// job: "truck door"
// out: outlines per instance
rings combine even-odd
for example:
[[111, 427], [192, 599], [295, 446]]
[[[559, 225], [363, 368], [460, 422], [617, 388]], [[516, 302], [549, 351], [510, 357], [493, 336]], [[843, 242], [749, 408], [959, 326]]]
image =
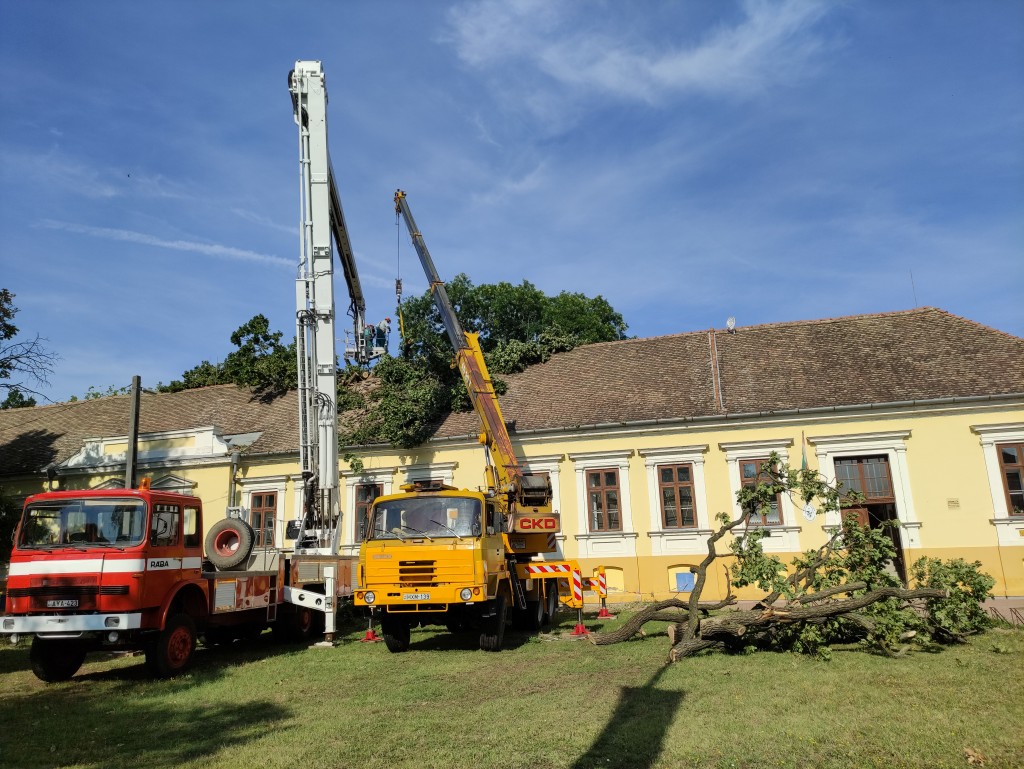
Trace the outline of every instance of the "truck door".
[[488, 579], [487, 590], [489, 598], [496, 595], [497, 582], [495, 576], [505, 567], [504, 543], [502, 533], [503, 517], [500, 511], [496, 510], [494, 504], [487, 504], [485, 512], [485, 530], [481, 540], [482, 554]]
[[159, 607], [167, 594], [181, 578], [184, 555], [182, 537], [182, 508], [178, 503], [162, 502], [154, 499], [151, 509], [150, 528], [145, 566], [143, 605], [147, 608]]
[[194, 504], [183, 504], [182, 530], [183, 542], [183, 560], [182, 567], [183, 577], [187, 579], [199, 579], [201, 575], [203, 548], [202, 535], [202, 511], [198, 501]]

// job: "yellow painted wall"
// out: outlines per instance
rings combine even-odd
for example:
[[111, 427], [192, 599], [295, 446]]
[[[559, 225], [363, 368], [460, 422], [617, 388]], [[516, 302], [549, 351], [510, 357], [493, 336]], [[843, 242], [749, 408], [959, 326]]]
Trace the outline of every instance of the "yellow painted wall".
[[[608, 577], [614, 594], [628, 600], [671, 597], [672, 574], [687, 565], [698, 563], [706, 551], [694, 554], [653, 555], [650, 507], [659, 503], [649, 497], [647, 471], [641, 451], [682, 446], [707, 445], [703, 455], [706, 498], [696, 500], [707, 508], [713, 529], [716, 513], [734, 511], [726, 454], [719, 444], [787, 439], [792, 442], [786, 449], [790, 465], [800, 466], [802, 436], [835, 436], [909, 432], [905, 440], [906, 470], [921, 546], [904, 548], [908, 566], [922, 556], [982, 561], [983, 569], [997, 579], [996, 595], [1024, 596], [1024, 547], [999, 547], [991, 520], [994, 514], [984, 457], [974, 425], [1024, 422], [1024, 408], [993, 406], [939, 410], [907, 409], [870, 417], [846, 415], [736, 422], [721, 426], [688, 425], [677, 430], [626, 430], [594, 436], [560, 436], [547, 440], [512, 438], [521, 457], [563, 455], [558, 464], [560, 494], [555, 507], [562, 513], [564, 557], [579, 559], [587, 571], [600, 563], [616, 571], [617, 585]], [[580, 531], [575, 464], [568, 455], [629, 449], [628, 474], [636, 556], [583, 559], [576, 536]], [[476, 488], [483, 480], [483, 456], [477, 444], [469, 442], [432, 445], [429, 455], [432, 462], [456, 462], [455, 485]], [[786, 563], [798, 552], [818, 547], [827, 539], [822, 515], [808, 523], [795, 508], [787, 510], [787, 523], [800, 526], [797, 550], [774, 553]], [[726, 595], [726, 579], [719, 563], [711, 571], [704, 598], [715, 599]], [[376, 466], [398, 465], [398, 456], [375, 455]], [[816, 446], [806, 445], [808, 466], [817, 470]], [[757, 589], [735, 591], [740, 598], [759, 596]], [[719, 552], [728, 552], [729, 537], [719, 542]], [[840, 455], [871, 455], [876, 451], [850, 451]], [[415, 455], [410, 461], [422, 464], [426, 455]]]
[[[702, 455], [706, 497], [695, 502], [708, 513], [711, 528], [717, 528], [715, 514], [734, 511], [726, 453], [720, 444], [786, 440], [789, 464], [800, 466], [802, 435], [817, 437], [910, 432], [904, 441], [907, 479], [920, 528], [916, 530], [922, 546], [905, 550], [907, 565], [924, 556], [978, 560], [997, 581], [996, 595], [1024, 596], [1024, 536], [1020, 545], [999, 546], [984, 455], [974, 425], [1024, 424], [1024, 405], [997, 402], [989, 405], [894, 409], [876, 414], [848, 413], [731, 420], [723, 424], [701, 422], [580, 434], [513, 435], [513, 443], [528, 465], [531, 459], [558, 457], [556, 483], [560, 493], [554, 504], [562, 516], [564, 557], [578, 559], [587, 571], [601, 564], [607, 568], [613, 601], [672, 597], [675, 572], [699, 562], [707, 551], [701, 540], [699, 552], [655, 555], [651, 510], [659, 501], [650, 497], [644, 451], [706, 445]], [[587, 558], [579, 535], [582, 503], [577, 494], [577, 466], [570, 455], [629, 451], [627, 471], [634, 537], [629, 554]], [[369, 477], [390, 479], [392, 491], [406, 481], [409, 468], [451, 466], [454, 485], [474, 489], [483, 485], [484, 451], [475, 440], [436, 441], [415, 452], [349, 449], [363, 462], [364, 472], [358, 475], [343, 465], [342, 506], [347, 509], [350, 489]], [[140, 468], [140, 477], [173, 474], [196, 482], [194, 493], [203, 499], [207, 524], [222, 517], [228, 502], [229, 460], [206, 465]], [[251, 460], [243, 454], [237, 503], [244, 504], [243, 491], [262, 478], [280, 478], [278, 519], [283, 522], [295, 518], [295, 479], [299, 473], [296, 457]], [[824, 520], [805, 521], [796, 509], [788, 509], [786, 523], [800, 526], [795, 551], [816, 548], [825, 541]], [[44, 490], [45, 480], [38, 478], [4, 479], [5, 494], [18, 496]], [[727, 583], [720, 563], [710, 570], [704, 598], [714, 600], [727, 594]], [[62, 488], [90, 488], [119, 473], [69, 475], [62, 479]], [[353, 542], [354, 515], [345, 508], [345, 543]], [[813, 470], [819, 466], [815, 445], [806, 445], [808, 463]], [[728, 552], [729, 538], [719, 542], [719, 552]], [[755, 597], [756, 591], [738, 592], [739, 597]], [[777, 552], [787, 562], [795, 552]], [[438, 476], [426, 469], [420, 476]]]

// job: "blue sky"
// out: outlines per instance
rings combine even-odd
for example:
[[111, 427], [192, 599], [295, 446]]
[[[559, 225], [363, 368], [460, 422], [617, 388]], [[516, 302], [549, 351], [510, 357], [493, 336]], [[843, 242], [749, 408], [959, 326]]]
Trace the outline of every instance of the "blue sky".
[[652, 336], [722, 326], [731, 314], [739, 326], [936, 306], [1021, 337], [1024, 327], [1024, 3], [1006, 1], [726, 2], [496, 0], [355, 2], [0, 1], [0, 286], [14, 291], [22, 335], [41, 333], [61, 359], [45, 395], [57, 401], [141, 377], [145, 386], [168, 381], [203, 359], [220, 360], [230, 351], [230, 332], [260, 311], [291, 338], [298, 239], [298, 154], [286, 77], [296, 59], [321, 59], [328, 79], [331, 152], [372, 321], [394, 314], [394, 279], [400, 273], [408, 296], [427, 287], [404, 229], [396, 229], [391, 193], [403, 187], [443, 278], [465, 271], [475, 283], [528, 280], [550, 294], [565, 290], [604, 295], [625, 318], [631, 335]]

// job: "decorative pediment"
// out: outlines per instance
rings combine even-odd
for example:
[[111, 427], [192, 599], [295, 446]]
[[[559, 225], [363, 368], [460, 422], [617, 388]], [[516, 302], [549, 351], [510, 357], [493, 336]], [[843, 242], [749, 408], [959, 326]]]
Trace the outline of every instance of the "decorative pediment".
[[[234, 450], [250, 445], [260, 437], [261, 433], [249, 433], [242, 435], [224, 435], [219, 427], [209, 426], [194, 429], [140, 434], [138, 438], [137, 463], [156, 463], [177, 460], [196, 460], [226, 457]], [[62, 467], [69, 469], [94, 469], [125, 464], [128, 445], [127, 436], [85, 438], [82, 448], [63, 463]]]

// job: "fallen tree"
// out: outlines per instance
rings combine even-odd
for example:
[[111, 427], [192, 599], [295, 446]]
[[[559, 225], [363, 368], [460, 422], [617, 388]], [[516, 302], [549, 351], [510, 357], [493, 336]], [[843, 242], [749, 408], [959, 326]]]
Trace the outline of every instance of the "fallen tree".
[[[777, 557], [765, 554], [761, 544], [766, 529], [752, 525], [781, 494], [798, 496], [804, 505], [817, 500], [817, 513], [840, 512], [863, 499], [829, 484], [814, 470], [788, 468], [773, 454], [763, 467], [757, 483], [736, 493], [741, 512], [736, 519], [720, 513], [718, 529], [708, 537], [708, 554], [693, 568], [694, 586], [687, 600], [671, 599], [646, 606], [615, 631], [592, 634], [591, 641], [599, 646], [626, 641], [641, 633], [648, 622], [669, 622], [670, 662], [709, 649], [750, 650], [760, 648], [788, 649], [827, 657], [832, 644], [855, 642], [882, 653], [898, 657], [914, 644], [953, 643], [986, 628], [990, 622], [981, 607], [995, 581], [980, 571], [980, 563], [922, 558], [910, 567], [908, 585], [899, 580], [891, 565], [897, 549], [885, 529], [861, 526], [854, 516], [840, 515], [841, 523], [822, 546], [797, 557], [788, 567]], [[719, 602], [702, 601], [710, 566], [727, 557], [732, 562], [726, 569], [728, 595]], [[738, 603], [731, 589], [754, 585], [765, 593], [750, 609], [722, 611]], [[720, 542], [732, 534], [727, 551], [719, 552]]]

